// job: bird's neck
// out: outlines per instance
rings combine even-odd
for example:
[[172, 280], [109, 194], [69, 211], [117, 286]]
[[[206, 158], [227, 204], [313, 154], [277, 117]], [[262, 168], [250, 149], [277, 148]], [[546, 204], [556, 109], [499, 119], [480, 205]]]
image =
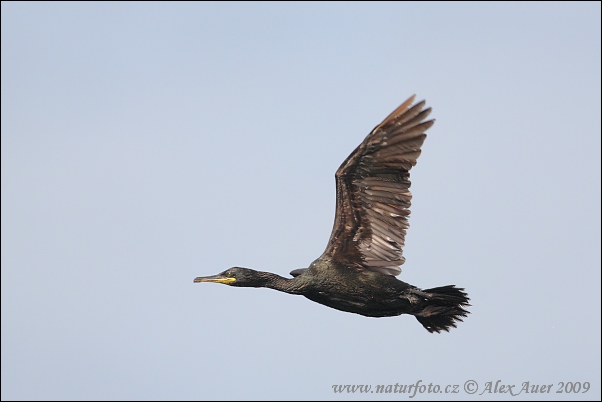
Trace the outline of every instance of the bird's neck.
[[259, 272], [259, 277], [262, 279], [258, 287], [263, 287], [273, 289], [291, 294], [302, 294], [302, 285], [300, 281], [296, 278], [285, 278], [273, 273], [265, 272]]

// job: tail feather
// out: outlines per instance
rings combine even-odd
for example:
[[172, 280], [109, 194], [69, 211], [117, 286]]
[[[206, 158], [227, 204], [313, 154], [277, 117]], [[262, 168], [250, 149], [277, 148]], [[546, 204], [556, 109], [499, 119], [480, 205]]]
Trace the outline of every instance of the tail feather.
[[420, 295], [425, 298], [423, 308], [414, 314], [417, 320], [431, 333], [435, 332], [448, 331], [452, 327], [456, 328], [457, 322], [463, 322], [462, 317], [466, 317], [470, 313], [462, 307], [470, 306], [468, 297], [463, 288], [457, 288], [452, 284], [447, 286], [439, 287], [420, 291]]

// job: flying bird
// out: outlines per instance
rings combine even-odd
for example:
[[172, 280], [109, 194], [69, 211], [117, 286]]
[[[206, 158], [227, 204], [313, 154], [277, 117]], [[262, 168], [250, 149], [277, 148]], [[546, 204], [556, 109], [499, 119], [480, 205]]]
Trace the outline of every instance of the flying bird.
[[414, 104], [413, 95], [375, 127], [359, 146], [349, 156], [336, 171], [336, 210], [333, 230], [324, 253], [307, 267], [290, 271], [291, 278], [240, 267], [230, 268], [217, 275], [195, 278], [193, 282], [215, 282], [237, 287], [265, 287], [296, 295], [302, 295], [311, 300], [335, 309], [371, 317], [385, 317], [411, 313], [430, 333], [448, 331], [470, 313], [464, 307], [470, 306], [468, 297], [463, 288], [451, 285], [427, 289], [422, 289], [396, 279], [405, 260], [402, 255], [411, 201], [409, 171], [416, 163], [426, 136], [425, 131], [434, 124], [434, 120], [426, 120], [432, 108], [425, 108], [425, 100]]

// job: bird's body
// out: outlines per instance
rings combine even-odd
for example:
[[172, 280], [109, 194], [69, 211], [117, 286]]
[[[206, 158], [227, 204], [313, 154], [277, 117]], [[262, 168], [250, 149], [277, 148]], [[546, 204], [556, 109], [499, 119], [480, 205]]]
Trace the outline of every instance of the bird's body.
[[411, 286], [397, 279], [393, 276], [371, 271], [364, 270], [358, 267], [354, 268], [336, 263], [328, 263], [318, 260], [311, 264], [310, 268], [298, 277], [301, 281], [306, 280], [308, 284], [303, 294], [307, 298], [318, 303], [343, 311], [360, 314], [365, 316], [376, 317], [396, 316], [410, 311], [411, 307], [408, 300], [405, 296]]
[[333, 230], [325, 252], [307, 268], [291, 271], [292, 278], [286, 278], [270, 273], [235, 267], [213, 276], [196, 278], [194, 282], [214, 282], [247, 287], [266, 287], [293, 294], [303, 295], [313, 301], [343, 311], [371, 317], [383, 317], [412, 313], [429, 332], [447, 331], [469, 313], [462, 307], [469, 306], [467, 294], [453, 285], [423, 290], [394, 278], [402, 271], [399, 267], [405, 260], [402, 255], [411, 197], [409, 171], [420, 154], [426, 131], [435, 120], [424, 121], [431, 108], [423, 109], [424, 101], [411, 106], [415, 97], [411, 97], [374, 129], [343, 163], [336, 173], [337, 195], [337, 206]]

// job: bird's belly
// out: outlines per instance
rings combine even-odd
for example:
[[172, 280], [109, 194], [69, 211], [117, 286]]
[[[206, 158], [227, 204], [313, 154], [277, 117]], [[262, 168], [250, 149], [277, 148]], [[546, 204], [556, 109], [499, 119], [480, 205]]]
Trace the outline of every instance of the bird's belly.
[[363, 294], [351, 294], [346, 293], [341, 295], [323, 292], [318, 292], [304, 295], [310, 300], [341, 311], [349, 312], [371, 317], [382, 317], [395, 316], [406, 313], [410, 310], [409, 302], [404, 298], [398, 296], [394, 297], [379, 297]]

